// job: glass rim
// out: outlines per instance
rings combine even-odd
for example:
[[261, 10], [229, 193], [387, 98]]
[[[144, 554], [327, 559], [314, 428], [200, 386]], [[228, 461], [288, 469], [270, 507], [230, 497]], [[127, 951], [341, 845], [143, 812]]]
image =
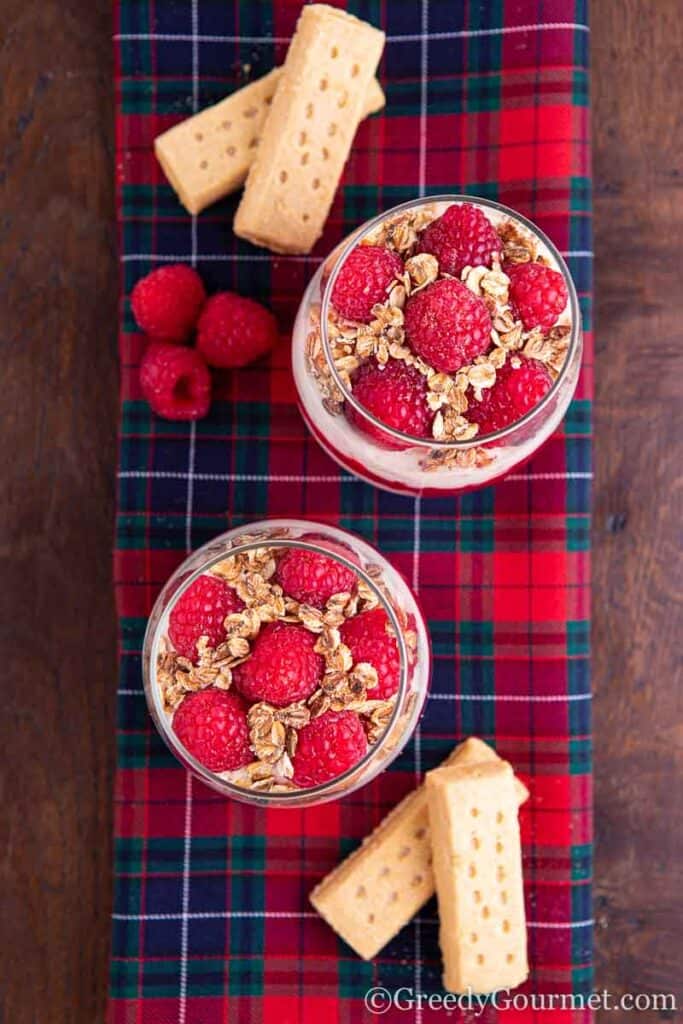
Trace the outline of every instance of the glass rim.
[[[420, 197], [400, 204], [378, 214], [353, 231], [335, 261], [335, 266], [325, 285], [321, 299], [320, 324], [322, 346], [328, 367], [338, 388], [357, 413], [387, 435], [412, 447], [450, 451], [466, 450], [504, 439], [534, 420], [552, 401], [561, 388], [581, 338], [581, 325], [580, 310], [576, 288], [564, 258], [549, 237], [534, 223], [513, 209], [495, 201], [467, 194], [440, 194]], [[516, 219], [546, 246], [556, 261], [568, 291], [571, 325], [570, 342], [561, 371], [539, 403], [514, 422], [503, 428], [465, 441], [419, 438], [389, 426], [366, 409], [346, 387], [334, 363], [328, 333], [328, 314], [332, 292], [341, 268], [349, 254], [371, 230], [388, 218], [403, 211], [430, 204], [444, 202], [453, 203], [467, 203], [488, 208]]]
[[[143, 680], [146, 675], [150, 686], [145, 687], [146, 701], [150, 704], [149, 690], [153, 706], [149, 709], [163, 741], [176, 758], [179, 750], [186, 765], [208, 785], [215, 789], [230, 790], [225, 794], [247, 803], [294, 802], [310, 796], [324, 798], [342, 782], [356, 773], [377, 754], [377, 743], [369, 745], [365, 755], [344, 772], [325, 782], [314, 786], [273, 793], [252, 790], [224, 778], [200, 763], [174, 735], [170, 719], [163, 706], [157, 679], [157, 658], [161, 633], [161, 618], [169, 613], [182, 595], [197, 578], [209, 571], [213, 565], [227, 557], [260, 547], [274, 547], [303, 548], [333, 558], [362, 578], [377, 597], [395, 632], [400, 658], [400, 678], [392, 715], [382, 734], [387, 735], [396, 723], [408, 680], [408, 650], [398, 618], [394, 610], [370, 575], [361, 567], [338, 553], [329, 551], [321, 545], [310, 542], [277, 537], [270, 540], [254, 540], [244, 544], [237, 544], [195, 570], [177, 587], [152, 630], [152, 614], [148, 620], [143, 641]], [[219, 535], [189, 554], [167, 581], [157, 598], [159, 602], [168, 588], [175, 583], [186, 561], [199, 555], [206, 549], [242, 530], [248, 532], [259, 529], [269, 529], [285, 522], [312, 529], [328, 529], [356, 542], [362, 539], [339, 527], [302, 520], [263, 520], [238, 527]], [[381, 553], [372, 548], [373, 554], [384, 559]], [[149, 666], [144, 655], [149, 648]], [[348, 794], [341, 792], [339, 798]], [[401, 745], [395, 751], [400, 753]]]

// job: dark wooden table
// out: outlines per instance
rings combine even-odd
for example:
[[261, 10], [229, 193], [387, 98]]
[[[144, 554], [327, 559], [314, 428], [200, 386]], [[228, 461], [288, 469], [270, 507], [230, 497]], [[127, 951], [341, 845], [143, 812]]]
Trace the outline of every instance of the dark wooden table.
[[[111, 797], [114, 756], [115, 630], [111, 570], [115, 475], [117, 270], [113, 180], [113, 71], [109, 3], [83, 0], [3, 0], [0, 78], [3, 84], [0, 245], [3, 376], [0, 526], [2, 578], [0, 617], [4, 671], [1, 896], [2, 1024], [90, 1024], [104, 1020], [111, 897]], [[680, 122], [681, 9], [678, 0], [594, 0], [592, 13], [596, 212], [597, 366], [594, 608], [597, 856], [596, 860], [597, 982], [613, 992], [676, 992], [681, 1002], [683, 817], [681, 794], [680, 588], [682, 337]], [[619, 1012], [600, 1015], [614, 1024], [634, 1017]], [[674, 1018], [651, 1011], [641, 1021]]]

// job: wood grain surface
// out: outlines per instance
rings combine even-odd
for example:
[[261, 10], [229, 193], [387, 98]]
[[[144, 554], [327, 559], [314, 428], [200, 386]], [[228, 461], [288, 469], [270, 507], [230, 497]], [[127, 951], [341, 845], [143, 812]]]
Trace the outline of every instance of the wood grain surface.
[[[683, 48], [683, 9], [677, 0], [594, 0], [592, 6], [596, 325], [596, 479], [594, 517], [593, 629], [595, 690], [596, 816], [595, 910], [598, 984], [616, 992], [675, 992], [683, 1007], [683, 780], [683, 700], [681, 668], [681, 524], [683, 520], [683, 333], [678, 303], [683, 294], [681, 244], [683, 217], [680, 54]], [[646, 1016], [606, 1011], [601, 1018], [615, 1023], [676, 1018], [651, 1011]]]
[[[98, 1024], [104, 1020], [111, 897], [111, 793], [114, 756], [115, 628], [110, 568], [115, 490], [117, 268], [113, 175], [113, 104], [110, 6], [99, 0], [6, 0], [0, 5], [2, 108], [0, 277], [3, 378], [0, 520], [0, 631], [4, 669], [0, 949], [2, 953], [1, 1024]], [[680, 53], [683, 49], [680, 0], [595, 0], [592, 5], [597, 319], [594, 607], [597, 859], [596, 863], [597, 983], [613, 992], [676, 992], [681, 1005], [683, 801], [681, 797], [680, 531], [682, 474], [681, 243]], [[598, 1019], [620, 1024], [637, 1018], [622, 1011], [601, 1013]], [[678, 1018], [651, 1010], [636, 1017], [643, 1022]]]

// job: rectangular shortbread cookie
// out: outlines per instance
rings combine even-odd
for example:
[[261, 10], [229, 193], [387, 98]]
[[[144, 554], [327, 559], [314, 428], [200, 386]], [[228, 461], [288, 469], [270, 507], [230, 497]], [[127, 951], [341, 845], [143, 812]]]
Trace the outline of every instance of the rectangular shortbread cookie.
[[518, 809], [513, 773], [509, 763], [501, 762], [439, 769], [426, 774], [426, 787], [440, 923], [440, 942], [444, 966], [443, 985], [449, 991], [460, 993], [470, 991], [482, 994], [518, 986], [528, 975], [526, 931]]
[[[432, 852], [430, 840], [426, 790], [421, 785], [402, 800], [352, 854], [323, 879], [310, 895], [312, 905], [340, 936], [364, 959], [370, 959], [394, 937], [434, 893], [434, 879], [431, 864]], [[499, 762], [498, 754], [482, 741], [473, 737], [460, 744], [449, 756], [444, 765], [468, 765], [483, 762]], [[516, 798], [520, 803], [528, 798], [528, 790], [516, 779]]]
[[383, 50], [385, 37], [381, 31], [340, 10], [320, 3], [303, 7], [282, 71], [282, 76], [271, 105], [234, 224], [235, 234], [279, 253], [308, 253], [321, 233], [363, 112], [363, 105]]
[[[236, 91], [216, 104], [177, 124], [156, 138], [154, 144], [155, 154], [169, 182], [176, 192], [180, 201], [190, 214], [195, 214], [242, 186], [254, 159], [264, 123], [281, 75], [282, 68], [276, 68], [261, 78]], [[366, 93], [362, 118], [381, 109], [385, 103], [384, 94], [377, 80], [373, 78]]]

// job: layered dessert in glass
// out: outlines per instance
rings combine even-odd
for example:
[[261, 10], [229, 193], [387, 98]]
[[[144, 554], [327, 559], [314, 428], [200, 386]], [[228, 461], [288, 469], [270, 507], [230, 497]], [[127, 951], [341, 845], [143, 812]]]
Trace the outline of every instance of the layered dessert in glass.
[[273, 520], [234, 529], [189, 556], [165, 585], [150, 616], [143, 649], [143, 675], [148, 706], [161, 736], [178, 759], [210, 786], [237, 799], [268, 805], [301, 806], [341, 797], [369, 781], [394, 759], [413, 733], [426, 697], [430, 673], [430, 647], [423, 616], [406, 581], [376, 550], [354, 535], [330, 526], [293, 520]]
[[293, 369], [302, 413], [314, 437], [341, 466], [384, 489], [417, 494], [455, 493], [491, 484], [528, 460], [558, 427], [576, 388], [581, 360], [582, 340], [578, 302], [574, 285], [562, 257], [544, 233], [520, 215], [499, 204], [469, 197], [441, 196], [403, 204], [363, 225], [331, 254], [310, 282], [299, 309], [293, 335]]

